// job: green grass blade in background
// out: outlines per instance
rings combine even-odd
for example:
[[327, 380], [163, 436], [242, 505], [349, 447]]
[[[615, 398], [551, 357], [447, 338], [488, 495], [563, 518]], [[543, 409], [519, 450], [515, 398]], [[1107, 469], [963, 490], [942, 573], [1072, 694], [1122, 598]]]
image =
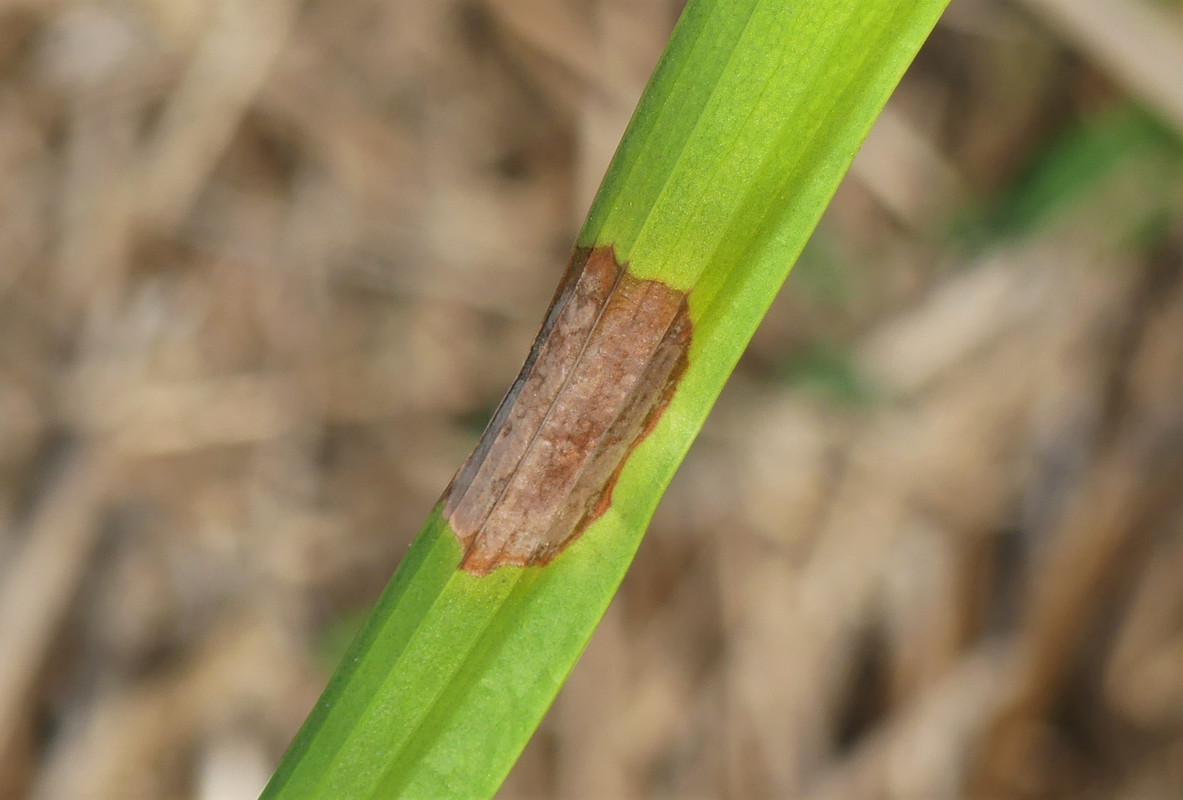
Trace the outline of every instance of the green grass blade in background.
[[693, 335], [687, 368], [656, 428], [627, 456], [605, 513], [547, 566], [501, 567], [480, 577], [459, 569], [462, 550], [437, 507], [263, 794], [272, 800], [411, 797], [486, 797], [495, 793], [581, 652], [624, 575], [659, 499], [727, 378], [885, 101], [941, 13], [947, 0], [691, 0], [622, 141], [577, 244], [612, 247], [633, 275], [687, 292]]

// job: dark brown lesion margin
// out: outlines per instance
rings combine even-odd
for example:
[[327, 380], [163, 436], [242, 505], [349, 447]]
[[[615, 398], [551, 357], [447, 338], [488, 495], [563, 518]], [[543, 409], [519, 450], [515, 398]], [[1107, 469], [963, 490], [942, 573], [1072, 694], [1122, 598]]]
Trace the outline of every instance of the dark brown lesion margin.
[[692, 331], [685, 293], [654, 280], [636, 278], [618, 261], [611, 246], [575, 249], [528, 358], [474, 450], [444, 493], [443, 513], [464, 551], [460, 568], [481, 575], [502, 565], [545, 565], [609, 507], [614, 484], [629, 454], [651, 431], [665, 409], [687, 365]]

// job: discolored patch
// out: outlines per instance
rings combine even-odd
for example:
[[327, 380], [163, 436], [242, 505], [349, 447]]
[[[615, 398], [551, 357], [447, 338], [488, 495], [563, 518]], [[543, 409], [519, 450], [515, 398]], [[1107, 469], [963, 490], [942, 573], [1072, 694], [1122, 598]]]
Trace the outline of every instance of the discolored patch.
[[684, 294], [657, 281], [638, 279], [617, 262], [610, 247], [575, 250], [525, 364], [475, 448], [445, 493], [443, 512], [464, 549], [462, 569], [482, 575], [501, 565], [545, 564], [608, 508], [614, 483], [628, 454], [653, 429], [685, 368], [692, 330]]

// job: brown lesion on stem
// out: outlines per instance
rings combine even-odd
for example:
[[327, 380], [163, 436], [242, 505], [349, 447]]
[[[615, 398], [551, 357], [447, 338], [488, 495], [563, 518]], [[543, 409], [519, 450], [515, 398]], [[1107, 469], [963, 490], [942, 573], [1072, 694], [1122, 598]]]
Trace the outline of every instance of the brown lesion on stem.
[[576, 249], [522, 370], [497, 410], [476, 447], [445, 492], [442, 511], [465, 551], [460, 566], [470, 573], [485, 574], [499, 566], [546, 564], [610, 506], [612, 488], [629, 453], [657, 424], [686, 366], [692, 327], [687, 311], [686, 294], [657, 281], [636, 278], [617, 262], [611, 247]]

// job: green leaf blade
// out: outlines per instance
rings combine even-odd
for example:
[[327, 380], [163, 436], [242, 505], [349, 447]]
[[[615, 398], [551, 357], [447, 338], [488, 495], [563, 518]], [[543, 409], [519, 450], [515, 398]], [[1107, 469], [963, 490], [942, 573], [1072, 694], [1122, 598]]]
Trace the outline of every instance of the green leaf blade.
[[481, 577], [461, 571], [461, 547], [436, 509], [263, 796], [270, 800], [310, 800], [322, 798], [487, 797], [495, 792], [581, 653], [626, 572], [657, 503], [875, 118], [946, 4], [945, 0], [734, 0], [692, 0], [683, 15], [608, 172], [579, 239], [580, 246], [611, 245], [632, 274], [687, 292], [693, 331], [687, 368], [655, 428], [626, 456], [608, 510], [546, 566], [500, 567]]

